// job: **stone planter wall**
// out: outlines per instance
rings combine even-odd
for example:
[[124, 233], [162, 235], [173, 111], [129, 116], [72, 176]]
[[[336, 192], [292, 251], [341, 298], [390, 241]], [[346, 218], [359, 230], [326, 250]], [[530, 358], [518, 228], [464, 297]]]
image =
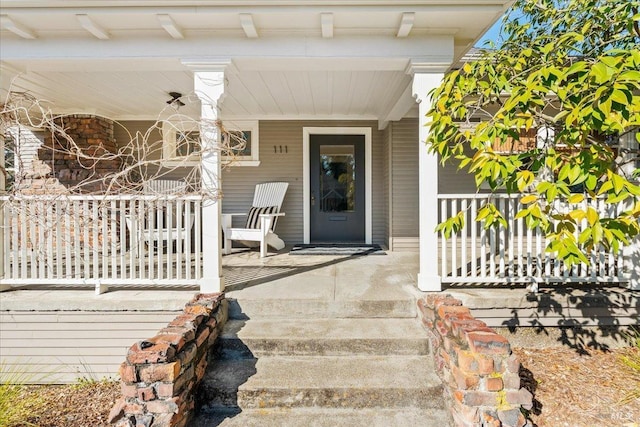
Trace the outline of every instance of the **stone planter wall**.
[[184, 311], [153, 337], [136, 343], [128, 350], [127, 356], [120, 369], [122, 396], [109, 413], [109, 423], [118, 427], [183, 427], [188, 425], [194, 408], [194, 393], [207, 368], [207, 359], [208, 351], [213, 345], [227, 319], [227, 302], [222, 294], [199, 294], [185, 306]]
[[461, 301], [450, 296], [438, 294], [429, 296], [418, 301], [419, 312], [428, 334], [435, 359], [436, 369], [445, 386], [445, 392], [448, 396], [455, 425], [462, 427], [522, 427], [528, 425], [522, 409], [531, 409], [533, 396], [529, 391], [521, 387], [519, 372], [520, 364], [516, 356], [512, 354], [508, 340], [495, 332], [483, 322], [474, 318], [467, 307], [462, 306]]

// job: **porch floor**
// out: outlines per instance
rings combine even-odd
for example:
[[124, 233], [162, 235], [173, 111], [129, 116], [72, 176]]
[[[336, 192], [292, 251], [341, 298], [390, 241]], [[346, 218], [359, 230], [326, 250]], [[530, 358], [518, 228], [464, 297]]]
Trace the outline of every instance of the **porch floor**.
[[[351, 257], [342, 255], [289, 255], [289, 247], [277, 253], [271, 252], [267, 258], [261, 258], [256, 250], [238, 250], [222, 258], [227, 297], [234, 299], [273, 299], [306, 300], [310, 302], [328, 301], [389, 300], [415, 298], [420, 294], [416, 287], [416, 276], [418, 269], [418, 253], [381, 252], [381, 254]], [[119, 285], [111, 286], [108, 292], [96, 296], [92, 287], [77, 285], [34, 285], [17, 287], [11, 291], [0, 293], [0, 311], [71, 311], [75, 310], [92, 311], [130, 311], [181, 310], [186, 302], [199, 290], [195, 285], [168, 286], [144, 285], [131, 286]]]

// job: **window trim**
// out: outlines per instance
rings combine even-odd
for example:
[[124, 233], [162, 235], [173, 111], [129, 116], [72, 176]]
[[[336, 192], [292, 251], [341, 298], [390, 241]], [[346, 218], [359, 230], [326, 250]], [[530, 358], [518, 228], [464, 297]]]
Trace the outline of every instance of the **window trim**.
[[181, 116], [184, 120], [177, 121], [175, 117], [163, 121], [161, 130], [162, 136], [162, 165], [171, 167], [180, 166], [198, 166], [200, 163], [200, 154], [197, 153], [186, 156], [176, 156], [177, 144], [177, 135], [178, 131], [183, 132], [190, 132], [199, 131], [199, 126], [197, 121], [185, 116]]
[[[182, 166], [189, 167], [194, 167], [199, 165], [201, 161], [201, 157], [199, 153], [192, 154], [187, 156], [176, 156], [177, 144], [177, 136], [178, 132], [190, 132], [199, 131], [199, 122], [186, 116], [168, 118], [162, 122], [162, 165], [170, 167]], [[234, 120], [232, 121], [225, 121], [223, 126], [228, 131], [247, 131], [251, 132], [251, 156], [222, 156], [222, 163], [226, 166], [260, 166], [259, 153], [259, 122], [256, 120]]]
[[255, 167], [260, 165], [259, 152], [259, 120], [232, 120], [228, 121], [223, 121], [223, 126], [226, 131], [251, 132], [251, 156], [222, 156], [223, 165], [228, 166], [242, 166]]

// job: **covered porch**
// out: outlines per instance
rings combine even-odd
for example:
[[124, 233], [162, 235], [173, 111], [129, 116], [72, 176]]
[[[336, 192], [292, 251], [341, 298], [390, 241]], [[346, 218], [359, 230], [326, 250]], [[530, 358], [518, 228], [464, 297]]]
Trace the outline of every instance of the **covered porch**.
[[[361, 136], [363, 182], [360, 191], [357, 243], [378, 244], [394, 252], [413, 251], [418, 258], [415, 285], [420, 291], [440, 291], [445, 283], [475, 283], [589, 280], [623, 282], [636, 264], [614, 254], [598, 254], [598, 268], [564, 271], [544, 253], [545, 242], [539, 236], [529, 235], [516, 222], [500, 235], [470, 227], [458, 238], [448, 241], [434, 232], [437, 222], [466, 205], [471, 213], [483, 196], [468, 196], [470, 178], [439, 166], [437, 157], [426, 150], [428, 94], [491, 24], [502, 14], [509, 1], [393, 2], [345, 2], [330, 6], [311, 0], [299, 8], [273, 1], [258, 5], [228, 7], [212, 1], [195, 8], [177, 5], [161, 7], [131, 1], [130, 6], [46, 7], [39, 2], [7, 1], [3, 9], [2, 94], [18, 93], [51, 103], [46, 106], [54, 116], [77, 115], [104, 118], [110, 123], [112, 153], [143, 163], [138, 184], [153, 178], [188, 180], [194, 191], [170, 196], [149, 196], [139, 192], [112, 190], [106, 194], [20, 193], [1, 195], [0, 290], [24, 286], [79, 285], [92, 287], [99, 293], [128, 286], [194, 286], [203, 292], [217, 292], [234, 283], [225, 268], [222, 253], [222, 213], [247, 212], [256, 183], [278, 181], [290, 183], [277, 227], [278, 235], [289, 245], [329, 240], [314, 234], [311, 154], [314, 136]], [[253, 137], [240, 155], [230, 156], [222, 136], [224, 127]], [[41, 177], [61, 183], [78, 171], [62, 169], [50, 158], [52, 169]], [[198, 153], [181, 146], [177, 134], [198, 133]], [[506, 197], [502, 206], [507, 217], [512, 211], [514, 201]], [[332, 215], [335, 224], [347, 215]]]

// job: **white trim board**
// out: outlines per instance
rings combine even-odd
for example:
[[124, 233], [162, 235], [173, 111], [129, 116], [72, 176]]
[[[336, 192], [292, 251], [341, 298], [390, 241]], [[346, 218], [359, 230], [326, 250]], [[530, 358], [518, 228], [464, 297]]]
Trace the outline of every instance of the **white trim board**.
[[327, 135], [363, 135], [365, 139], [365, 244], [372, 244], [372, 131], [371, 127], [303, 127], [303, 216], [304, 232], [303, 237], [305, 245], [310, 243], [310, 180], [309, 173], [310, 169], [309, 158], [309, 153], [310, 135], [314, 134]]

